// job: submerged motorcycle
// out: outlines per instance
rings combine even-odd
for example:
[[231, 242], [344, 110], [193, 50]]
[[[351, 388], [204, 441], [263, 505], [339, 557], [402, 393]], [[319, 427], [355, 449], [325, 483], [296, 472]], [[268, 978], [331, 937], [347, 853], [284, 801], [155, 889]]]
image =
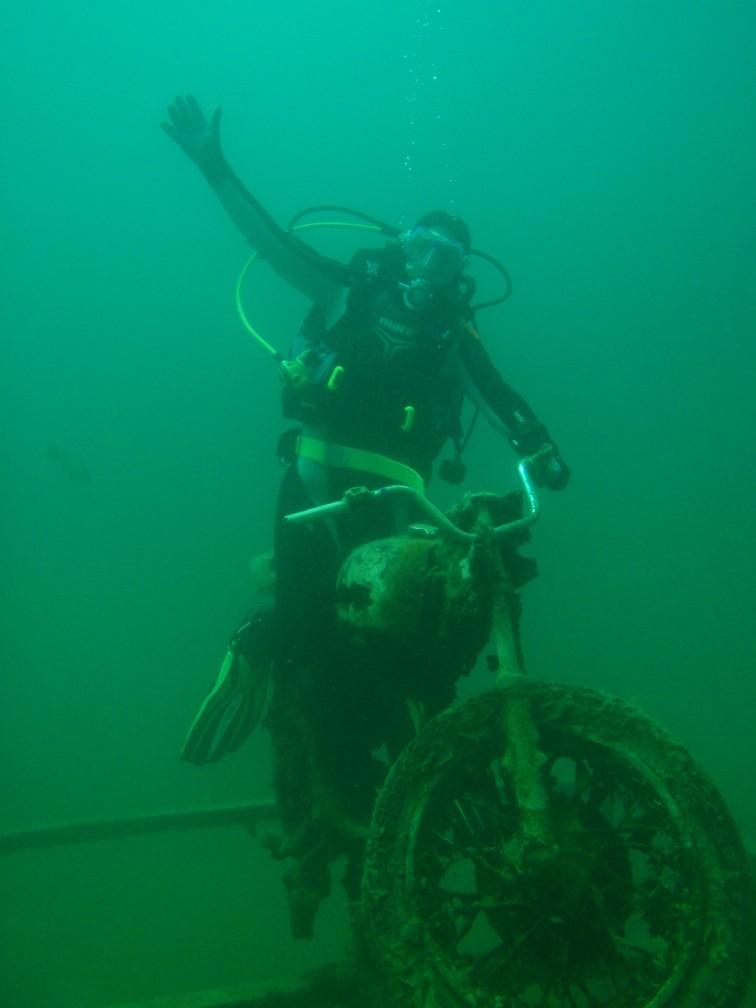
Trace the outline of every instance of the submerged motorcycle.
[[427, 717], [418, 701], [413, 708], [416, 734], [392, 760], [367, 830], [360, 897], [354, 926], [364, 965], [372, 979], [360, 1003], [423, 1008], [739, 1008], [751, 976], [756, 901], [747, 855], [725, 803], [710, 779], [680, 744], [636, 708], [613, 696], [567, 684], [534, 681], [526, 677], [519, 637], [520, 587], [534, 574], [534, 563], [517, 552], [539, 512], [526, 458], [518, 468], [523, 491], [507, 495], [473, 494], [444, 514], [417, 492], [398, 486], [350, 491], [342, 501], [289, 516], [289, 521], [326, 521], [334, 512], [401, 504], [424, 515], [401, 535], [360, 545], [341, 567], [337, 596], [340, 625], [372, 657], [383, 652], [411, 678], [422, 663], [426, 674], [455, 679], [482, 655], [497, 678], [493, 689]]

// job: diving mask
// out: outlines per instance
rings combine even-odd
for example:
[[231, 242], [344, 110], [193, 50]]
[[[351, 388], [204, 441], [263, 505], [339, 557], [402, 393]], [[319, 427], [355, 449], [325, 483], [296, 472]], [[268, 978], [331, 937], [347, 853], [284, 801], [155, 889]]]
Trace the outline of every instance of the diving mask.
[[407, 270], [411, 275], [420, 276], [438, 284], [449, 283], [463, 270], [468, 257], [468, 251], [462, 244], [451, 237], [441, 228], [429, 228], [422, 225], [417, 225], [400, 236], [407, 264]]

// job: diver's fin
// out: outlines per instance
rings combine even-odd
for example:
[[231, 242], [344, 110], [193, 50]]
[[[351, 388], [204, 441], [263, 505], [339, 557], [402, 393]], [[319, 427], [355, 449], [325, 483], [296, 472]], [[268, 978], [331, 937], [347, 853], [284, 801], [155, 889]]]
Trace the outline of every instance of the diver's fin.
[[214, 686], [200, 707], [189, 730], [180, 754], [182, 759], [197, 765], [216, 761], [239, 748], [260, 719], [267, 695], [272, 655], [263, 645], [254, 650], [242, 645], [249, 642], [249, 631], [257, 626], [262, 628], [263, 619], [258, 618], [247, 622], [231, 641]]
[[200, 707], [190, 728], [181, 751], [181, 759], [199, 765], [217, 761], [223, 756], [238, 749], [258, 722], [263, 709], [267, 693], [270, 667], [268, 663], [253, 668], [239, 652], [230, 647], [225, 656], [216, 683]]

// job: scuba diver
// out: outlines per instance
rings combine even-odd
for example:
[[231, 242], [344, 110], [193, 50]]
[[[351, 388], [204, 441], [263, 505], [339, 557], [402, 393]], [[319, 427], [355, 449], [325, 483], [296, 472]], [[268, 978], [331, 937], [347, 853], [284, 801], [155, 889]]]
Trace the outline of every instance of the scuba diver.
[[[295, 937], [310, 937], [317, 906], [330, 887], [329, 864], [338, 853], [349, 855], [344, 884], [351, 899], [357, 899], [362, 836], [355, 826], [351, 843], [337, 838], [322, 807], [336, 802], [350, 823], [366, 823], [385, 768], [370, 753], [387, 740], [380, 719], [393, 717], [389, 704], [376, 701], [375, 686], [387, 689], [385, 673], [345, 651], [336, 628], [335, 597], [338, 569], [348, 551], [367, 537], [346, 519], [287, 525], [284, 516], [341, 498], [350, 487], [404, 484], [424, 492], [435, 459], [449, 438], [457, 452], [438, 469], [451, 482], [462, 482], [460, 411], [466, 396], [506, 438], [518, 456], [531, 455], [548, 445], [532, 478], [541, 485], [561, 491], [571, 475], [550, 434], [523, 398], [507, 385], [492, 362], [475, 328], [472, 279], [464, 273], [472, 249], [465, 221], [443, 210], [432, 210], [382, 248], [359, 249], [347, 266], [321, 254], [278, 225], [236, 176], [221, 150], [219, 108], [208, 119], [193, 96], [175, 98], [161, 127], [199, 168], [236, 228], [275, 272], [313, 303], [287, 359], [280, 359], [284, 415], [298, 424], [279, 441], [279, 456], [286, 467], [279, 492], [274, 542], [274, 605], [253, 610], [233, 637], [216, 684], [198, 712], [181, 755], [194, 764], [210, 763], [239, 747], [261, 714], [269, 672], [274, 686], [267, 719], [273, 742], [275, 786], [286, 839], [270, 843], [274, 856], [290, 859], [285, 876]], [[416, 684], [415, 697], [429, 714], [441, 709], [454, 698], [454, 682]], [[396, 530], [395, 514], [374, 519], [369, 538], [381, 538]], [[397, 697], [404, 687], [392, 684]]]

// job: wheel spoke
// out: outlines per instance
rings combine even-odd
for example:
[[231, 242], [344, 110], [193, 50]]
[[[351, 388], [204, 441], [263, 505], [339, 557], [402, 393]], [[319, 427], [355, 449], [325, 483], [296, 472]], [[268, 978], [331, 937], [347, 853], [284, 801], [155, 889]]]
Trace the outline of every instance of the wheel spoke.
[[494, 875], [503, 877], [500, 869], [486, 860], [481, 851], [473, 847], [464, 847], [454, 840], [441, 834], [435, 833], [436, 837], [453, 848], [459, 855], [456, 861], [468, 860]]

